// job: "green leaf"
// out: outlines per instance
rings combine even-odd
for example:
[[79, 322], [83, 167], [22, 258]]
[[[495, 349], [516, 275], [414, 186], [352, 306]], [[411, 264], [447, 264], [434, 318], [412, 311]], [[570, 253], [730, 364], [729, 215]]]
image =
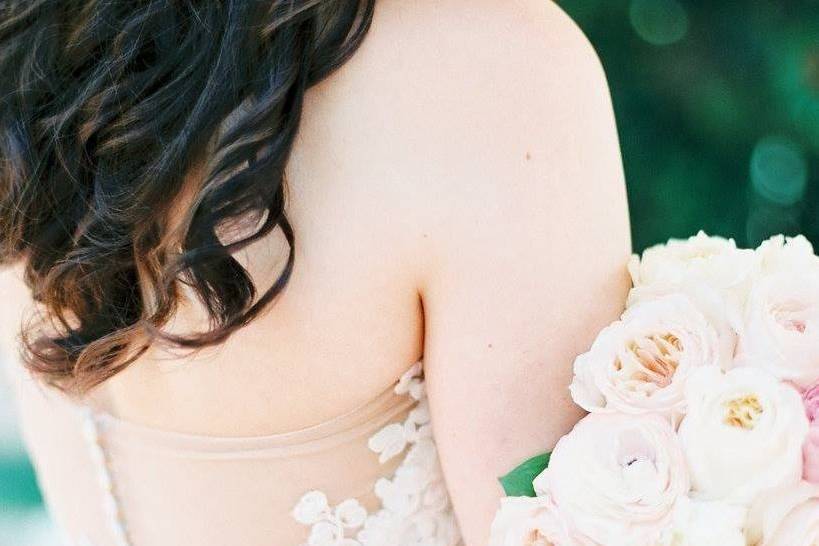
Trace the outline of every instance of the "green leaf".
[[499, 478], [499, 480], [507, 496], [525, 496], [532, 497], [536, 496], [532, 482], [543, 470], [547, 468], [550, 460], [551, 452], [538, 455], [527, 460], [517, 467], [505, 475]]

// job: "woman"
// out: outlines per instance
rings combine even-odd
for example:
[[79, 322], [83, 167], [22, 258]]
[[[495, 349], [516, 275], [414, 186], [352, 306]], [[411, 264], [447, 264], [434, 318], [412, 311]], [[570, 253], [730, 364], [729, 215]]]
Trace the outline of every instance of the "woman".
[[419, 1], [285, 0], [205, 2], [19, 0], [0, 10], [0, 65], [3, 75], [0, 204], [4, 344], [21, 357], [11, 363], [26, 437], [51, 514], [74, 544], [153, 546], [167, 545], [430, 544], [485, 546], [501, 490], [495, 477], [551, 445], [579, 418], [567, 394], [572, 360], [622, 308], [628, 283], [625, 268], [630, 249], [623, 176], [610, 100], [600, 63], [583, 35], [558, 7], [543, 0]]

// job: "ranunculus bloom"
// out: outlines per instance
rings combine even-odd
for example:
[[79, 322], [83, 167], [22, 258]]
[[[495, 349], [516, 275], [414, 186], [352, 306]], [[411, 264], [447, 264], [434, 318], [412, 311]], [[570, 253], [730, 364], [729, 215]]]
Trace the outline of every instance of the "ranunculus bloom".
[[673, 429], [667, 420], [655, 414], [636, 415], [593, 413], [581, 420], [570, 433], [559, 440], [552, 454], [549, 467], [534, 480], [535, 491], [540, 495], [551, 495], [569, 530], [597, 544], [608, 546], [655, 546], [672, 520], [677, 502], [687, 494], [689, 481], [683, 455]]
[[671, 239], [667, 244], [659, 245], [646, 249], [640, 258], [633, 256], [629, 264], [629, 270], [635, 287], [646, 286], [678, 286], [692, 281], [705, 283], [712, 287], [727, 290], [740, 289], [752, 275], [756, 269], [758, 260], [753, 250], [738, 249], [733, 239], [710, 236], [701, 231], [697, 235], [685, 240]]
[[802, 445], [808, 430], [808, 422], [799, 393], [791, 386], [780, 382], [770, 374], [753, 367], [739, 367], [724, 373], [714, 368], [701, 368], [693, 373], [686, 386], [686, 396], [688, 411], [679, 428], [679, 437], [685, 453], [695, 495], [702, 500], [721, 500], [733, 503], [749, 503], [765, 490], [798, 481], [802, 474]]
[[746, 305], [743, 327], [739, 337], [738, 350], [739, 354], [783, 380], [793, 382], [802, 387], [808, 387], [819, 379], [819, 273], [810, 274], [804, 271], [793, 270], [760, 277], [751, 288]]
[[687, 378], [694, 369], [705, 366], [719, 367], [721, 363], [720, 342], [717, 332], [685, 296], [671, 295], [652, 301], [642, 302], [628, 309], [619, 321], [602, 330], [590, 350], [576, 359], [574, 366], [575, 375], [570, 388], [573, 398], [578, 405], [591, 412], [621, 412], [631, 414], [649, 412], [657, 412], [670, 417], [677, 417], [685, 412], [684, 387]]
[[751, 508], [748, 523], [748, 538], [751, 544], [765, 546], [819, 546], [819, 485], [802, 481], [797, 483], [781, 487], [758, 499]]
[[501, 499], [500, 508], [496, 514], [491, 529], [489, 546], [597, 546], [582, 537], [573, 536], [565, 521], [560, 516], [553, 500], [549, 494], [537, 497], [508, 497]]

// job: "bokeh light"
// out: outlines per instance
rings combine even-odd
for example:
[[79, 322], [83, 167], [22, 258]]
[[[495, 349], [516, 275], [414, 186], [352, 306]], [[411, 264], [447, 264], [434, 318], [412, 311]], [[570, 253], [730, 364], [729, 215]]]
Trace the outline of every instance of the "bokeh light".
[[644, 40], [655, 45], [668, 45], [679, 41], [687, 34], [689, 22], [688, 16], [683, 6], [675, 0], [632, 0], [630, 5], [629, 14], [631, 23], [636, 33]]
[[[702, 227], [706, 232], [735, 238], [740, 245], [751, 245], [780, 231], [805, 234], [819, 249], [819, 0], [728, 2], [699, 2], [681, 0], [557, 0], [577, 22], [595, 46], [605, 69], [613, 100], [628, 188], [634, 249], [638, 251], [672, 237], [688, 237]], [[784, 146], [768, 148], [767, 135], [787, 136]]]
[[778, 205], [787, 206], [793, 205], [801, 201], [804, 196], [807, 184], [808, 168], [804, 152], [798, 144], [784, 137], [774, 135], [765, 137], [756, 144], [752, 154], [750, 168], [750, 177], [753, 190], [760, 196]]
[[814, 150], [819, 150], [819, 37], [794, 36], [786, 35], [770, 41], [766, 48], [768, 84], [778, 107], [788, 116], [793, 129], [801, 135]]

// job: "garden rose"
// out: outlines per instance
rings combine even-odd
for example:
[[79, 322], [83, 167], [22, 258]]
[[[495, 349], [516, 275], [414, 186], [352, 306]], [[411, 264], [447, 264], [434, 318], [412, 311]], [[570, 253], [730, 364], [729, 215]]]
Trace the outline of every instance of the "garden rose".
[[721, 291], [701, 282], [688, 282], [681, 285], [672, 286], [646, 285], [633, 288], [629, 293], [627, 300], [627, 308], [631, 308], [640, 303], [657, 300], [670, 295], [678, 295], [687, 297], [697, 310], [700, 311], [717, 333], [719, 340], [720, 353], [719, 357], [722, 366], [727, 369], [733, 360], [737, 343], [737, 332], [742, 325], [745, 299], [737, 297], [731, 293]]
[[782, 487], [759, 499], [751, 508], [747, 533], [750, 544], [762, 546], [819, 546], [819, 485], [803, 481]]
[[809, 274], [803, 271], [791, 271], [762, 276], [754, 283], [747, 301], [743, 327], [739, 337], [738, 352], [782, 380], [792, 381], [802, 387], [810, 386], [819, 379], [819, 274]]
[[808, 423], [799, 393], [792, 387], [779, 381], [770, 374], [752, 367], [738, 367], [724, 373], [718, 369], [706, 367], [696, 370], [689, 379], [686, 388], [688, 411], [679, 428], [679, 438], [686, 456], [695, 495], [701, 500], [721, 500], [734, 503], [749, 503], [763, 491], [800, 480], [802, 472], [802, 445], [808, 430]]
[[629, 264], [629, 270], [635, 287], [648, 286], [678, 286], [694, 281], [704, 283], [712, 287], [727, 290], [741, 288], [755, 272], [758, 260], [753, 250], [738, 249], [733, 239], [710, 236], [701, 231], [697, 235], [684, 240], [672, 239], [666, 244], [652, 247], [645, 250], [640, 258], [634, 255]]
[[759, 260], [760, 274], [764, 275], [796, 271], [811, 272], [815, 275], [819, 274], [819, 259], [814, 253], [813, 245], [803, 236], [787, 237], [780, 235], [776, 235], [762, 243], [756, 251]]
[[599, 545], [612, 546], [655, 546], [673, 518], [676, 505], [689, 489], [689, 481], [682, 451], [669, 421], [653, 414], [636, 415], [593, 413], [581, 420], [570, 433], [559, 440], [552, 454], [550, 464], [533, 482], [538, 495], [551, 495], [567, 526], [575, 533]]
[[687, 498], [682, 498], [678, 504], [673, 525], [668, 534], [661, 542], [661, 546], [699, 546], [708, 545], [731, 546], [746, 546], [744, 529], [748, 510], [743, 506], [738, 506], [712, 501], [700, 501]]
[[707, 235], [701, 230], [697, 235], [685, 240], [671, 239], [667, 245], [658, 245], [645, 250], [642, 257], [633, 256], [628, 264], [634, 287], [628, 294], [627, 307], [670, 294], [684, 294], [703, 313], [720, 335], [722, 361], [730, 363], [736, 347], [736, 332], [742, 324], [742, 312], [750, 284], [757, 272], [759, 259], [753, 250], [737, 248], [733, 240]]
[[572, 535], [565, 522], [560, 516], [553, 500], [550, 495], [535, 497], [508, 497], [501, 499], [500, 507], [492, 524], [489, 546], [597, 546], [587, 540]]
[[574, 363], [574, 378], [570, 388], [574, 401], [589, 412], [620, 412], [629, 413], [658, 412], [670, 417], [676, 417], [685, 412], [684, 387], [686, 379], [695, 368], [706, 366], [718, 367], [721, 363], [720, 342], [717, 332], [685, 296], [674, 295], [638, 304], [628, 309], [620, 319], [601, 332], [588, 352], [579, 356]]

